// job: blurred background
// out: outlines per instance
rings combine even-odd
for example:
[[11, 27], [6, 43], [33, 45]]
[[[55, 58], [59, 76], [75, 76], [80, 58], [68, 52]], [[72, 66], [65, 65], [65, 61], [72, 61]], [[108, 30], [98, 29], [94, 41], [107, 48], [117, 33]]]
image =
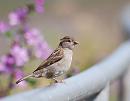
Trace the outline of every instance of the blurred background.
[[[0, 19], [1, 23], [0, 28], [5, 28], [5, 31], [1, 31], [0, 40], [0, 50], [1, 62], [0, 66], [1, 70], [0, 75], [0, 96], [2, 97], [18, 93], [32, 89], [48, 85], [51, 81], [43, 78], [41, 79], [29, 79], [22, 84], [18, 86], [14, 85], [15, 82], [18, 78], [30, 73], [47, 57], [45, 54], [50, 54], [52, 50], [56, 48], [59, 42], [59, 39], [64, 36], [68, 35], [72, 36], [81, 43], [79, 46], [75, 48], [74, 53], [72, 68], [68, 73], [66, 77], [74, 75], [86, 69], [102, 60], [113, 52], [113, 50], [117, 48], [124, 39], [123, 36], [123, 32], [121, 22], [121, 13], [124, 6], [129, 3], [129, 0], [48, 0], [38, 1], [44, 3], [44, 8], [41, 8], [41, 12], [36, 9], [38, 6], [40, 10], [39, 2], [35, 2], [39, 0], [24, 0], [20, 1], [16, 0], [0, 0]], [[15, 70], [10, 69], [6, 70], [7, 68], [7, 61], [5, 58], [9, 56], [9, 60], [13, 55], [15, 57], [16, 53], [23, 49], [21, 48], [27, 48], [27, 52], [29, 51], [31, 55], [27, 56], [26, 52], [20, 53], [20, 54], [24, 54], [24, 58], [28, 58], [27, 59], [20, 65], [16, 63], [12, 63], [10, 68], [15, 68]], [[42, 42], [47, 46], [40, 50], [45, 50], [46, 53], [41, 56], [39, 52], [34, 57], [32, 54], [36, 52], [37, 46], [33, 45], [28, 38], [33, 37], [28, 35], [28, 33], [39, 33], [39, 36], [35, 35], [38, 37], [43, 37]], [[16, 13], [18, 8], [26, 7], [26, 5], [28, 10], [24, 16], [22, 16], [22, 20], [27, 20], [22, 22], [14, 21], [10, 18], [16, 19]], [[117, 101], [118, 93], [118, 84], [115, 80], [115, 82], [112, 86], [111, 95], [110, 101]], [[6, 60], [6, 66], [3, 67], [3, 62], [4, 64]], [[14, 79], [10, 78], [10, 75], [13, 75]], [[20, 48], [19, 50], [14, 46], [18, 46]], [[31, 40], [35, 40], [34, 36]], [[27, 18], [24, 18], [26, 14]], [[30, 50], [34, 50], [31, 53]], [[11, 73], [8, 71], [14, 71]], [[49, 52], [47, 51], [49, 47]], [[6, 21], [6, 26], [5, 24]], [[4, 55], [4, 59], [3, 58]]]

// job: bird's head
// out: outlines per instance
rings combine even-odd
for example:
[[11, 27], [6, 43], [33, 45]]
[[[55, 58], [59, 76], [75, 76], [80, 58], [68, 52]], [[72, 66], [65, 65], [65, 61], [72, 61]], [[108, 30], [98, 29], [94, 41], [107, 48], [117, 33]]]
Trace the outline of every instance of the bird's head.
[[72, 50], [77, 44], [80, 44], [78, 42], [74, 40], [75, 39], [69, 36], [67, 36], [63, 37], [61, 40], [60, 38], [60, 42], [59, 46], [63, 48], [68, 48]]

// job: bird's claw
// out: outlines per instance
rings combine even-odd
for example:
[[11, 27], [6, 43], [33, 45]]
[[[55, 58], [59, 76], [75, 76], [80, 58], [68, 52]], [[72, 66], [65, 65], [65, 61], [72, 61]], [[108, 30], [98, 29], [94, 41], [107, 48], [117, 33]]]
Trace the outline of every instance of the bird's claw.
[[64, 80], [55, 80], [55, 83], [64, 83]]
[[54, 79], [54, 83], [65, 83], [65, 81], [64, 80], [60, 80]]

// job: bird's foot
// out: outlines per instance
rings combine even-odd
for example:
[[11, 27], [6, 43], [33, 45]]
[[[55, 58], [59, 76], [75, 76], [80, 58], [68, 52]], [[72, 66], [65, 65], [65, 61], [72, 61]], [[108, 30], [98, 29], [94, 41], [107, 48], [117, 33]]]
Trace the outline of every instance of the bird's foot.
[[52, 79], [54, 80], [54, 83], [65, 83], [65, 81], [63, 80]]

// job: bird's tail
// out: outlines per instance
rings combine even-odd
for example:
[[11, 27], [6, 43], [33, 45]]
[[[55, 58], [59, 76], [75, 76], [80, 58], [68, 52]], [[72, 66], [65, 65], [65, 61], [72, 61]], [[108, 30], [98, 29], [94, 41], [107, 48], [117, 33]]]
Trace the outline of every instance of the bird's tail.
[[26, 79], [30, 77], [34, 77], [33, 76], [32, 74], [29, 75], [24, 77], [18, 80], [16, 83], [17, 84]]

